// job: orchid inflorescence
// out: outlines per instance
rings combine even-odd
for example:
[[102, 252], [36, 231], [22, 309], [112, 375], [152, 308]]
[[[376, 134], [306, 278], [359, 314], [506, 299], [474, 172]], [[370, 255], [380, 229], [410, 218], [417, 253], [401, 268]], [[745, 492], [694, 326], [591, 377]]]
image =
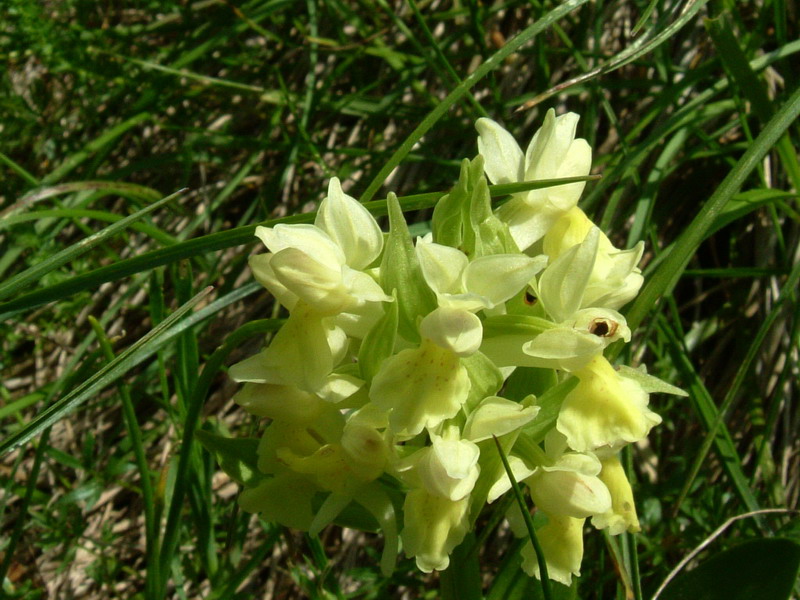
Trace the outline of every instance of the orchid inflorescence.
[[[648, 408], [649, 392], [676, 390], [639, 370], [613, 367], [602, 353], [612, 342], [629, 342], [631, 333], [619, 309], [636, 296], [643, 280], [639, 267], [643, 242], [626, 251], [615, 248], [577, 205], [585, 181], [519, 192], [493, 210], [488, 185], [589, 175], [592, 152], [586, 140], [574, 138], [579, 116], [570, 113], [557, 117], [551, 109], [524, 154], [510, 134], [491, 119], [477, 120], [479, 156], [463, 161], [457, 185], [435, 205], [429, 233], [412, 241], [397, 197], [388, 196], [389, 232], [384, 235], [374, 217], [333, 178], [312, 224], [285, 224], [257, 228], [256, 235], [270, 251], [249, 259], [254, 276], [288, 312], [288, 319], [261, 352], [231, 367], [230, 377], [245, 384], [233, 399], [248, 412], [271, 421], [257, 446], [258, 479], [240, 493], [241, 508], [288, 527], [313, 533], [346, 515], [384, 533], [383, 572], [391, 572], [400, 548], [425, 572], [447, 569], [452, 551], [472, 529], [480, 511], [512, 488], [493, 438], [499, 441], [514, 477], [528, 489], [537, 513], [537, 536], [551, 578], [568, 585], [581, 568], [584, 521], [613, 534], [640, 531], [631, 489], [618, 455], [624, 446], [644, 439], [661, 418]], [[522, 551], [524, 571], [539, 577], [539, 566], [530, 540]], [[520, 509], [512, 503], [506, 515], [516, 535], [527, 536]]]

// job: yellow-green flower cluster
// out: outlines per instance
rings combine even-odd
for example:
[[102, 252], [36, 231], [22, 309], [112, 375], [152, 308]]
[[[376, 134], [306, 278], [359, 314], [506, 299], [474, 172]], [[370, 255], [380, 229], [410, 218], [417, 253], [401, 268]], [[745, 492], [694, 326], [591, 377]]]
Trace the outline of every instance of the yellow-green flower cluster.
[[[577, 206], [583, 182], [518, 193], [493, 211], [486, 180], [496, 184], [589, 175], [591, 151], [585, 140], [574, 138], [578, 115], [550, 113], [524, 153], [505, 129], [487, 118], [477, 121], [479, 157], [463, 163], [458, 184], [435, 207], [429, 234], [412, 241], [396, 198], [389, 196], [390, 232], [384, 234], [371, 214], [332, 179], [313, 224], [259, 227], [256, 234], [269, 251], [249, 260], [254, 275], [290, 313], [287, 321], [262, 352], [230, 368], [230, 376], [245, 384], [234, 399], [247, 411], [270, 420], [257, 450], [261, 482], [241, 492], [241, 507], [289, 527], [315, 532], [355, 507], [381, 528], [386, 539], [382, 567], [389, 572], [400, 548], [425, 572], [446, 569], [450, 554], [472, 528], [479, 509], [509, 490], [510, 482], [499, 464], [492, 437], [500, 439], [517, 479], [525, 483], [537, 510], [546, 516], [538, 533], [552, 579], [567, 583], [580, 572], [584, 521], [613, 534], [639, 530], [631, 489], [617, 456], [623, 446], [644, 439], [660, 418], [647, 407], [652, 378], [631, 369], [618, 373], [602, 355], [609, 343], [630, 340], [630, 331], [618, 310], [635, 296], [643, 282], [638, 266], [643, 245], [619, 251]], [[551, 382], [548, 388], [508, 394], [510, 376]], [[523, 552], [523, 569], [538, 576], [538, 565], [530, 545]], [[543, 397], [557, 404], [556, 419], [541, 419]], [[513, 527], [520, 520], [518, 510], [508, 515]]]

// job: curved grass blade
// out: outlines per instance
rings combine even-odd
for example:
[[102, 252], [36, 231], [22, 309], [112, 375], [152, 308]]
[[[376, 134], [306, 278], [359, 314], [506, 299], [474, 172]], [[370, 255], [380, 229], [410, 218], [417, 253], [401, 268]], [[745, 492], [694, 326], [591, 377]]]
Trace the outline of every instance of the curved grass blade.
[[[258, 224], [244, 226], [200, 237], [149, 252], [99, 268], [45, 288], [25, 294], [5, 303], [0, 303], [0, 322], [19, 312], [86, 290], [94, 289], [102, 283], [113, 281], [185, 258], [190, 258], [200, 254], [255, 242], [254, 233], [258, 225], [273, 226], [279, 223], [304, 223], [313, 221], [316, 213], [310, 212], [271, 220]], [[490, 193], [494, 196], [502, 196], [523, 191], [568, 184], [572, 182], [594, 180], [596, 176], [574, 178], [566, 178], [490, 186]], [[432, 207], [445, 192], [432, 192], [399, 198], [403, 211], [424, 209]], [[365, 204], [372, 214], [379, 216], [386, 214], [386, 200], [379, 200]]]
[[690, 259], [721, 212], [731, 198], [736, 194], [752, 171], [776, 143], [800, 113], [800, 86], [769, 122], [711, 196], [678, 240], [659, 268], [646, 283], [626, 315], [627, 322], [632, 329], [638, 326], [646, 315], [663, 295], [671, 290], [685, 269]]
[[[15, 224], [49, 218], [62, 219], [74, 219], [85, 218], [112, 223], [116, 223], [126, 217], [110, 212], [88, 209], [43, 209], [24, 213], [8, 217], [0, 222], [0, 229], [7, 228]], [[172, 245], [180, 241], [156, 227], [147, 223], [132, 223], [130, 228], [146, 235], [164, 245]]]
[[[681, 374], [689, 390], [693, 405], [704, 427], [709, 431], [717, 421], [719, 414], [718, 410], [708, 390], [697, 373], [680, 341], [670, 325], [661, 317], [658, 326], [668, 341], [667, 348], [675, 366]], [[740, 499], [749, 511], [756, 511], [760, 509], [759, 503], [755, 496], [743, 471], [742, 462], [732, 438], [724, 423], [720, 423], [714, 436], [715, 445], [722, 464], [732, 481]], [[766, 527], [762, 518], [757, 515], [756, 522], [762, 530]]]
[[212, 288], [208, 287], [174, 312], [161, 323], [83, 383], [61, 398], [44, 409], [23, 428], [0, 441], [0, 456], [25, 443], [41, 431], [75, 410], [81, 404], [98, 393], [104, 388], [118, 379], [129, 370], [156, 352], [178, 333], [171, 328], [198, 303], [211, 292]]
[[131, 196], [151, 201], [158, 201], [163, 195], [156, 190], [142, 185], [115, 181], [94, 180], [90, 181], [69, 182], [36, 189], [27, 193], [18, 201], [17, 206], [23, 208], [28, 205], [54, 196], [82, 191], [104, 191], [110, 193], [114, 193], [124, 196]]
[[[724, 78], [699, 92], [679, 108], [665, 120], [656, 126], [644, 141], [635, 145], [629, 145], [630, 151], [623, 159], [605, 172], [604, 179], [581, 201], [581, 206], [587, 209], [596, 205], [604, 195], [609, 187], [618, 185], [623, 176], [639, 167], [652, 149], [661, 147], [665, 139], [676, 131], [686, 126], [697, 127], [697, 113], [711, 102], [712, 98], [729, 87], [728, 79]], [[755, 59], [748, 64], [756, 71], [763, 69], [779, 60], [800, 52], [800, 39]], [[702, 73], [694, 75], [690, 74], [675, 86], [674, 95], [685, 95], [692, 86], [704, 81]], [[652, 117], [661, 115], [667, 106], [673, 106], [677, 101], [666, 96], [663, 100], [663, 109], [656, 103]], [[651, 120], [643, 119], [631, 132], [627, 137], [631, 139], [640, 134]]]
[[177, 544], [183, 501], [190, 483], [188, 478], [194, 438], [202, 407], [213, 379], [223, 364], [230, 352], [239, 347], [244, 339], [277, 330], [284, 321], [279, 319], [264, 319], [246, 324], [228, 336], [222, 345], [211, 356], [206, 363], [190, 395], [184, 427], [181, 447], [175, 477], [175, 487], [171, 498], [159, 556], [159, 571], [158, 584], [160, 593], [157, 597], [162, 597], [167, 584], [173, 555]]
[[608, 73], [620, 68], [653, 50], [667, 40], [690, 20], [709, 0], [689, 0], [678, 18], [671, 24], [665, 26], [661, 23], [656, 23], [647, 32], [659, 32], [651, 38], [645, 35], [617, 54], [608, 62], [588, 72], [559, 84], [526, 102], [516, 110], [521, 111], [529, 109], [570, 87]]
[[[151, 471], [148, 466], [141, 428], [140, 428], [133, 399], [132, 399], [129, 386], [122, 384], [119, 389], [123, 412], [123, 418], [139, 475], [139, 479], [143, 504], [145, 537], [145, 560], [149, 566], [155, 558], [157, 529], [155, 505]], [[108, 361], [113, 361], [115, 357], [112, 345], [100, 323], [91, 314], [88, 319], [100, 346]]]
[[695, 458], [694, 462], [677, 499], [675, 508], [676, 512], [686, 497], [713, 443], [717, 437], [717, 432], [720, 428], [745, 378], [750, 373], [750, 367], [763, 342], [786, 302], [796, 294], [796, 285], [800, 275], [800, 261], [794, 267], [774, 305], [760, 326], [748, 349], [746, 356], [737, 370], [736, 375], [719, 408], [715, 419], [708, 428], [706, 436]]
[[79, 166], [93, 154], [124, 134], [129, 130], [152, 117], [149, 112], [141, 112], [111, 128], [101, 136], [88, 143], [83, 149], [73, 154], [66, 159], [53, 171], [48, 175], [42, 178], [41, 183], [46, 184], [51, 184], [55, 183]]
[[437, 121], [479, 81], [490, 72], [501, 64], [503, 60], [561, 18], [589, 0], [569, 0], [564, 2], [527, 28], [511, 40], [482, 64], [460, 84], [439, 104], [428, 114], [399, 147], [375, 176], [361, 196], [359, 201], [364, 202], [371, 200], [388, 176], [402, 161], [426, 132], [430, 130]]
[[180, 190], [164, 198], [127, 217], [72, 245], [49, 257], [43, 261], [17, 274], [0, 284], [0, 299], [10, 296], [30, 283], [39, 279], [47, 273], [78, 257], [127, 227], [134, 222], [174, 199], [184, 191]]

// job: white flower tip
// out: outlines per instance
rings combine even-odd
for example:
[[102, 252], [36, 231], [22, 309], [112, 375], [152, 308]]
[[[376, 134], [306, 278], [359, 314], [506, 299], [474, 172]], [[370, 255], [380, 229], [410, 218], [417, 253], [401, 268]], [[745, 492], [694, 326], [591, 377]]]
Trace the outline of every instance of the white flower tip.
[[343, 192], [340, 181], [337, 177], [332, 177], [329, 182], [328, 189], [328, 196], [334, 196], [334, 195], [338, 196], [343, 194]]

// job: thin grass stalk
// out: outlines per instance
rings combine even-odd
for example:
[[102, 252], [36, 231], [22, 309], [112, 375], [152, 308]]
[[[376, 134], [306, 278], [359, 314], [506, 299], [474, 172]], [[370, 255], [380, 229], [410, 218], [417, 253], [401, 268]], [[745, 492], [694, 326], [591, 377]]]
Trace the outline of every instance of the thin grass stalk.
[[[184, 258], [196, 258], [204, 253], [256, 242], [255, 231], [259, 225], [269, 227], [282, 223], [308, 223], [314, 220], [317, 212], [309, 212], [265, 221], [257, 224], [243, 226], [177, 243], [168, 247], [155, 250], [101, 267], [46, 288], [27, 293], [0, 304], [0, 322], [16, 314], [79, 292], [93, 289], [103, 283], [120, 279], [144, 271], [172, 263]], [[598, 176], [574, 177], [490, 186], [490, 194], [495, 197], [579, 181], [597, 180]], [[431, 192], [398, 198], [404, 211], [431, 208], [446, 192]], [[386, 215], [386, 200], [378, 200], [365, 204], [366, 208], [375, 216]]]
[[186, 419], [184, 425], [182, 441], [175, 478], [175, 485], [168, 512], [159, 555], [157, 598], [165, 597], [171, 564], [177, 543], [184, 498], [189, 484], [188, 479], [194, 436], [204, 402], [213, 379], [230, 353], [240, 345], [245, 339], [276, 330], [284, 320], [266, 319], [251, 322], [238, 329], [228, 336], [222, 346], [215, 351], [207, 361], [188, 398]]
[[[124, 421], [139, 474], [144, 512], [145, 532], [146, 587], [148, 598], [152, 593], [153, 575], [154, 571], [152, 567], [158, 561], [157, 524], [155, 518], [155, 498], [151, 479], [151, 475], [146, 456], [142, 439], [142, 435], [128, 385], [120, 384], [119, 391], [122, 404]], [[110, 342], [102, 326], [94, 317], [89, 315], [88, 319], [100, 346], [108, 361], [113, 361], [116, 357]]]
[[653, 276], [647, 281], [626, 315], [627, 323], [631, 329], [635, 329], [663, 295], [671, 291], [685, 269], [689, 261], [717, 217], [728, 202], [739, 190], [750, 174], [800, 114], [800, 86], [780, 108], [721, 183], [678, 240]]
[[539, 34], [561, 18], [587, 2], [589, 0], [568, 0], [555, 8], [515, 37], [482, 64], [459, 85], [438, 105], [431, 111], [398, 148], [375, 176], [359, 199], [362, 203], [370, 201], [389, 175], [402, 161], [410, 152], [414, 146], [457, 101], [480, 80], [501, 64], [503, 60]]
[[536, 535], [531, 515], [527, 507], [520, 488], [511, 469], [510, 465], [499, 441], [496, 436], [492, 436], [494, 440], [504, 468], [510, 482], [517, 503], [523, 515], [530, 539], [535, 551], [540, 572], [540, 581], [543, 595], [545, 600], [552, 600], [552, 592], [550, 586], [548, 571], [544, 553]]
[[800, 278], [800, 262], [796, 263], [782, 289], [777, 300], [770, 311], [762, 322], [748, 349], [747, 353], [737, 370], [733, 381], [718, 409], [714, 422], [708, 427], [707, 432], [683, 485], [677, 500], [675, 510], [678, 510], [681, 504], [686, 497], [703, 464], [720, 428], [737, 396], [746, 376], [750, 374], [750, 368], [764, 340], [789, 299], [795, 296], [797, 283]]
[[33, 463], [27, 482], [24, 495], [19, 505], [19, 515], [16, 520], [4, 551], [5, 555], [0, 566], [0, 600], [6, 598], [5, 583], [7, 574], [15, 555], [15, 551], [22, 536], [27, 519], [27, 515], [34, 493], [48, 443], [51, 427], [47, 427], [43, 432], [37, 445]]

